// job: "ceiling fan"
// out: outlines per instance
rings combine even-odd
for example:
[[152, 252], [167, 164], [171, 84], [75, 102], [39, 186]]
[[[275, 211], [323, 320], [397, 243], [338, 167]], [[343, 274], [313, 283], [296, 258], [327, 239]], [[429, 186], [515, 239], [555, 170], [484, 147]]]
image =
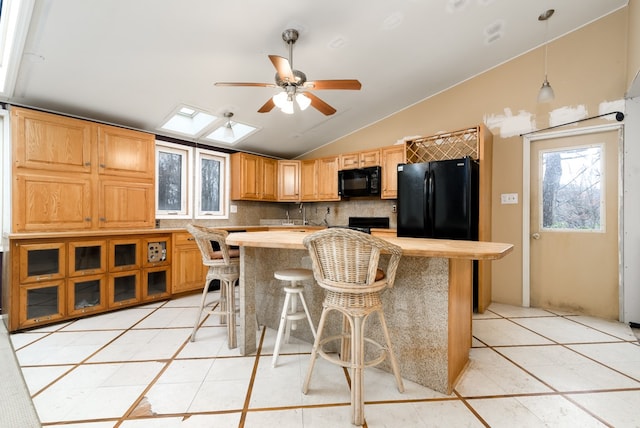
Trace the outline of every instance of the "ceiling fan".
[[299, 36], [298, 30], [288, 29], [282, 33], [282, 38], [289, 46], [289, 59], [275, 55], [268, 55], [276, 70], [275, 84], [265, 83], [219, 82], [215, 83], [216, 86], [234, 86], [279, 87], [284, 90], [267, 101], [257, 112], [264, 113], [270, 112], [276, 105], [285, 113], [293, 114], [294, 100], [303, 111], [310, 105], [326, 115], [333, 115], [337, 110], [312, 93], [311, 90], [341, 89], [346, 90], [361, 90], [361, 83], [357, 80], [351, 79], [307, 81], [306, 75], [301, 71], [293, 69], [292, 53], [293, 47]]

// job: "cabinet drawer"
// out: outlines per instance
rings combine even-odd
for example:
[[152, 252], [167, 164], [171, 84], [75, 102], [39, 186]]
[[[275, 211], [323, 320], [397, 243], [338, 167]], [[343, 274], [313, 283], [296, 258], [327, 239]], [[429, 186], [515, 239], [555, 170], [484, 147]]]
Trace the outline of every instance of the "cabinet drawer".
[[190, 233], [174, 233], [173, 235], [174, 245], [177, 246], [197, 246], [195, 239]]

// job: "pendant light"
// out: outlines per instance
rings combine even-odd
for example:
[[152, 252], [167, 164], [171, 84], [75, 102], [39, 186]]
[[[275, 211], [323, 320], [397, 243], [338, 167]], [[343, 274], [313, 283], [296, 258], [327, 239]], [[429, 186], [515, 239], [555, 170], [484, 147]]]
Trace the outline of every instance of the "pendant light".
[[545, 35], [544, 58], [544, 80], [540, 89], [538, 95], [537, 99], [538, 103], [546, 103], [551, 101], [555, 98], [554, 92], [548, 80], [547, 75], [547, 66], [548, 28], [548, 21], [555, 11], [554, 9], [549, 9], [538, 16], [538, 21], [545, 21]]
[[234, 132], [232, 126], [231, 118], [233, 117], [233, 113], [231, 112], [227, 112], [223, 114], [226, 119], [227, 117], [227, 122], [224, 126], [224, 133], [223, 135], [225, 139], [232, 139], [235, 137]]

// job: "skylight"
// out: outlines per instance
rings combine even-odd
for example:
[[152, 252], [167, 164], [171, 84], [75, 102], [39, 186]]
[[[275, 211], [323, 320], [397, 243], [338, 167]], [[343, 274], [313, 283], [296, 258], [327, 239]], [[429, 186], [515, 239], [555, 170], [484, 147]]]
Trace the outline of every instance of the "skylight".
[[[224, 123], [217, 128], [215, 130], [204, 137], [205, 140], [218, 142], [232, 145], [246, 138], [258, 130], [258, 128], [238, 122], [232, 121]], [[231, 124], [231, 129], [226, 125]]]
[[160, 128], [161, 129], [175, 133], [192, 137], [196, 137], [204, 130], [218, 119], [218, 117], [208, 113], [203, 112], [191, 107], [185, 106], [180, 106], [176, 111]]

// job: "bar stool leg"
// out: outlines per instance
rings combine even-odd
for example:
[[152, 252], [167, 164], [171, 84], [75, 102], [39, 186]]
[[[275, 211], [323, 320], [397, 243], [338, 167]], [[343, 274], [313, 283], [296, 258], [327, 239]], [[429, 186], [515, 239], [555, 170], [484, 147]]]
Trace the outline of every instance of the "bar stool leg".
[[364, 425], [364, 397], [363, 393], [364, 387], [364, 336], [363, 331], [364, 325], [364, 321], [362, 317], [353, 317], [353, 325], [351, 349], [352, 380], [351, 393], [351, 399], [352, 421], [353, 425]]
[[233, 349], [237, 347], [236, 327], [235, 300], [235, 281], [230, 281], [226, 280], [221, 282], [221, 290], [223, 286], [226, 290], [226, 299], [223, 300], [226, 304], [227, 323], [228, 337], [228, 348]]
[[323, 308], [318, 326], [318, 328], [312, 349], [310, 359], [309, 365], [303, 386], [302, 390], [303, 394], [307, 394], [309, 389], [309, 385], [316, 360], [318, 352], [319, 343], [324, 329], [325, 320], [328, 312], [327, 308]]
[[272, 367], [276, 367], [279, 352], [280, 348], [283, 331], [288, 324], [287, 316], [289, 304], [291, 297], [291, 293], [285, 293], [285, 299], [282, 310], [276, 340], [274, 351], [272, 359]]

